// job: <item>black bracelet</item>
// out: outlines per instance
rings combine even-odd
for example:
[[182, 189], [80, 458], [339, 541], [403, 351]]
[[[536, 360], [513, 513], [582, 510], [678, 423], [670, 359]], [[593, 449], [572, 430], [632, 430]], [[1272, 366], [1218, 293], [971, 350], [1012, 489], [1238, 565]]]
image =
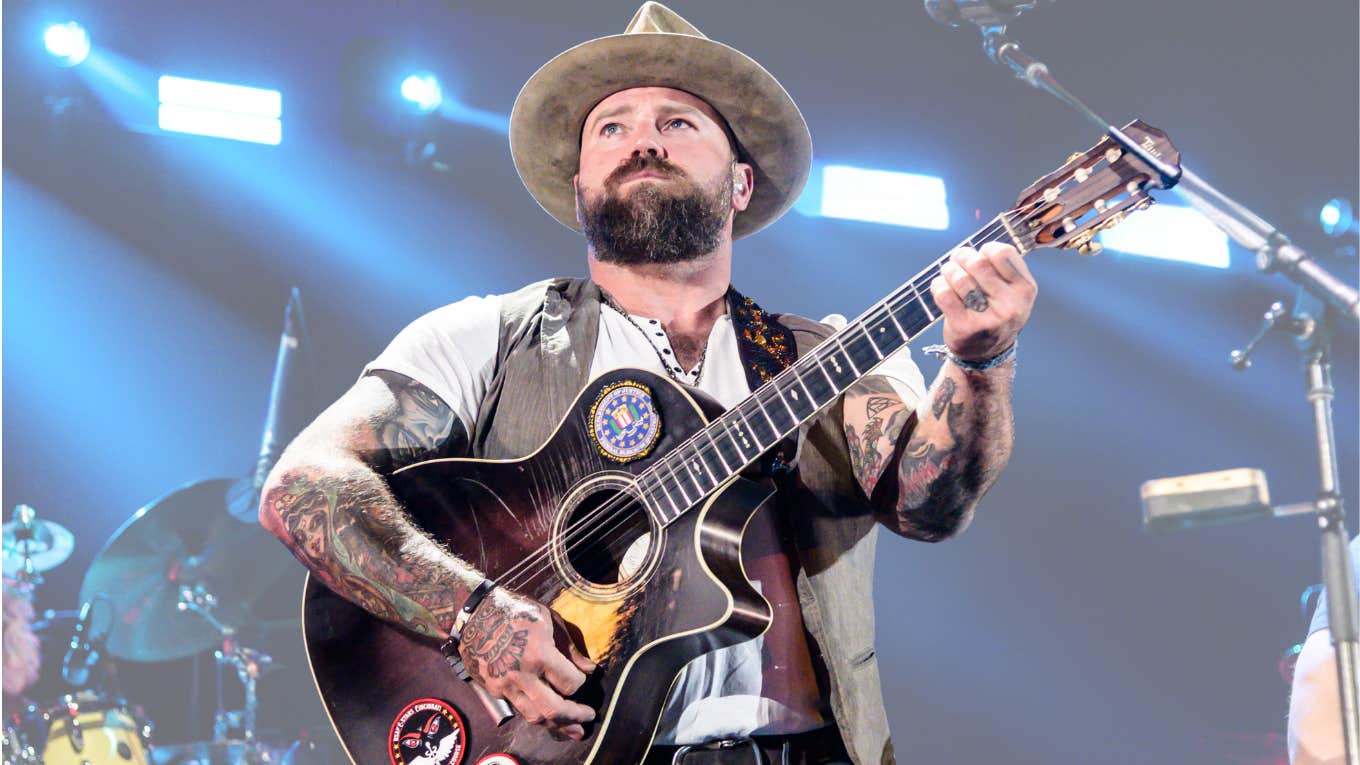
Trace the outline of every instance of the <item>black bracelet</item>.
[[494, 580], [486, 579], [477, 585], [464, 603], [456, 617], [448, 638], [440, 646], [441, 651], [450, 665], [462, 680], [468, 681], [472, 679], [463, 663], [459, 649], [462, 632], [472, 614], [490, 592], [498, 585]]

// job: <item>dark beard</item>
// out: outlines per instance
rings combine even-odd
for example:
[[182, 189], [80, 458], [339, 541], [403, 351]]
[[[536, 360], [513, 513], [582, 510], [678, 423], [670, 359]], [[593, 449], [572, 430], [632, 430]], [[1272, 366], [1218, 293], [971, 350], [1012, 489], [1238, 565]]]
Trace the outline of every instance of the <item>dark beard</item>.
[[[732, 199], [731, 181], [722, 177], [712, 189], [703, 189], [689, 181], [683, 172], [663, 160], [644, 155], [634, 157], [611, 174], [604, 184], [604, 193], [595, 202], [587, 202], [578, 187], [577, 196], [583, 232], [597, 259], [602, 262], [626, 265], [683, 263], [714, 251], [722, 242]], [[628, 175], [645, 169], [665, 173], [674, 179], [663, 183], [645, 183], [624, 197], [617, 193], [618, 184]], [[684, 183], [684, 189], [666, 188]]]

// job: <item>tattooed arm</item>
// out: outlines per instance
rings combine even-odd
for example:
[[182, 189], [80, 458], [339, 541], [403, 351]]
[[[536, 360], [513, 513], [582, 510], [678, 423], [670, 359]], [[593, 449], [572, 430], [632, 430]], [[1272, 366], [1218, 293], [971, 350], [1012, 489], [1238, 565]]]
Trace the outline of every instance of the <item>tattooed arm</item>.
[[[446, 451], [460, 452], [468, 437], [459, 419], [441, 399], [422, 384], [398, 374], [380, 371], [365, 376], [291, 443], [266, 481], [260, 511], [261, 520], [327, 587], [379, 617], [435, 639], [447, 637], [458, 609], [485, 576], [432, 540], [412, 522], [389, 491], [381, 475]], [[464, 629], [461, 652], [469, 671], [492, 693], [511, 702], [526, 720], [545, 723], [556, 734], [579, 738], [585, 734], [580, 724], [593, 718], [593, 709], [561, 698], [578, 690], [593, 665], [567, 641], [568, 657], [557, 648], [562, 622], [544, 605], [499, 588], [482, 603]]]
[[379, 617], [433, 638], [446, 635], [457, 609], [482, 577], [419, 530], [397, 504], [380, 475], [437, 454], [442, 448], [462, 446], [468, 435], [451, 409], [425, 386], [396, 373], [378, 372], [364, 376], [289, 445], [265, 483], [260, 510], [261, 523], [279, 538], [329, 588]]
[[[881, 520], [902, 535], [925, 541], [940, 541], [960, 532], [971, 519], [973, 509], [1007, 464], [1013, 444], [1012, 389], [1014, 361], [983, 371], [969, 371], [946, 362], [925, 398], [912, 413], [884, 378], [870, 375], [844, 394], [844, 424], [853, 470], [863, 489], [879, 509]], [[959, 250], [932, 283], [930, 292], [944, 317], [944, 340], [954, 355], [970, 362], [992, 358], [1009, 348], [1029, 315], [1038, 289], [1018, 253], [1009, 246], [989, 244], [980, 251]]]

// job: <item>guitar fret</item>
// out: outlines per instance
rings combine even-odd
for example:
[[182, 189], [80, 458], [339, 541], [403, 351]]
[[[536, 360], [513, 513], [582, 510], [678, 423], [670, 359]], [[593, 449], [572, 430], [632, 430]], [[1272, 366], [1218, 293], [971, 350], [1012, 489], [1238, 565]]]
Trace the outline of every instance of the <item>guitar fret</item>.
[[[743, 466], [747, 461], [746, 451], [751, 447], [745, 433], [731, 415], [731, 410], [718, 420], [721, 424], [725, 441], [732, 449]], [[746, 449], [741, 448], [745, 445]]]
[[714, 438], [712, 434], [708, 428], [704, 428], [703, 431], [708, 439], [724, 468], [729, 475], [734, 472], [723, 456], [720, 448]]
[[[686, 460], [687, 473], [689, 476], [691, 481], [699, 493], [698, 495], [701, 499], [708, 491], [699, 481], [694, 466]], [[698, 457], [696, 456], [694, 461], [698, 462]]]
[[777, 427], [760, 400], [758, 395], [753, 395], [751, 400], [754, 400], [762, 415], [771, 428], [772, 440], [777, 440], [781, 430]]
[[[739, 406], [732, 411], [737, 412], [737, 417], [741, 417], [741, 425], [747, 426], [747, 429], [741, 438], [741, 442], [746, 445], [748, 450], [752, 448], [748, 441], [755, 441], [756, 446], [752, 451], [758, 453], [763, 452], [764, 446], [756, 434], [755, 430], [751, 430], [751, 422]], [[737, 433], [741, 433], [739, 429]]]
[[874, 341], [866, 326], [862, 323], [858, 325], [862, 332], [868, 340], [870, 345], [880, 361], [884, 359], [884, 356]]
[[885, 305], [885, 310], [894, 325], [905, 341], [910, 341], [911, 335], [904, 330], [894, 314], [894, 312], [889, 306]]
[[838, 394], [842, 391], [837, 386], [835, 382], [825, 368], [825, 366], [818, 360], [814, 360], [814, 362], [823, 375], [827, 380], [834, 394]]
[[910, 286], [917, 302], [921, 305], [927, 316], [932, 322], [937, 318], [924, 300], [922, 294], [913, 282], [907, 286]]
[[807, 396], [809, 401], [815, 406], [817, 402], [816, 398], [809, 390], [799, 374], [796, 365], [790, 368], [792, 375]]
[[657, 487], [661, 489], [662, 493], [666, 500], [671, 505], [672, 511], [676, 514], [676, 518], [680, 515], [681, 511], [670, 494], [669, 490], [664, 483], [658, 480]]
[[663, 458], [660, 463], [665, 465], [673, 480], [676, 487], [685, 501], [686, 509], [694, 504], [694, 500], [690, 498], [684, 487], [683, 482], [675, 471], [674, 466], [670, 464], [670, 460]]
[[783, 406], [788, 412], [795, 427], [799, 423], [800, 419], [792, 409], [783, 395], [782, 391], [778, 390], [777, 382], [774, 387], [775, 392]]
[[838, 333], [832, 337], [836, 340], [837, 345], [840, 349], [847, 362], [855, 374], [856, 378], [864, 376], [856, 366], [851, 356], [840, 339], [840, 333]]

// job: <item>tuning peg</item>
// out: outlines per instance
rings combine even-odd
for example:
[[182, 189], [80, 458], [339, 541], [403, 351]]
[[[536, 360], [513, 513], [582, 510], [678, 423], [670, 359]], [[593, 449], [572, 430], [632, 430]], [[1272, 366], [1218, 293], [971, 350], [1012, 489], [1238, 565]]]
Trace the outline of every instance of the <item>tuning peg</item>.
[[1092, 241], [1082, 245], [1078, 248], [1078, 252], [1082, 255], [1087, 256], [1093, 256], [1099, 253], [1103, 250], [1103, 246], [1100, 242]]
[[1091, 170], [1084, 167], [1078, 167], [1073, 174], [1075, 179], [1079, 184], [1085, 181], [1091, 176]]
[[1111, 147], [1104, 152], [1104, 157], [1108, 163], [1112, 164], [1118, 160], [1122, 154], [1119, 148], [1115, 147]]

